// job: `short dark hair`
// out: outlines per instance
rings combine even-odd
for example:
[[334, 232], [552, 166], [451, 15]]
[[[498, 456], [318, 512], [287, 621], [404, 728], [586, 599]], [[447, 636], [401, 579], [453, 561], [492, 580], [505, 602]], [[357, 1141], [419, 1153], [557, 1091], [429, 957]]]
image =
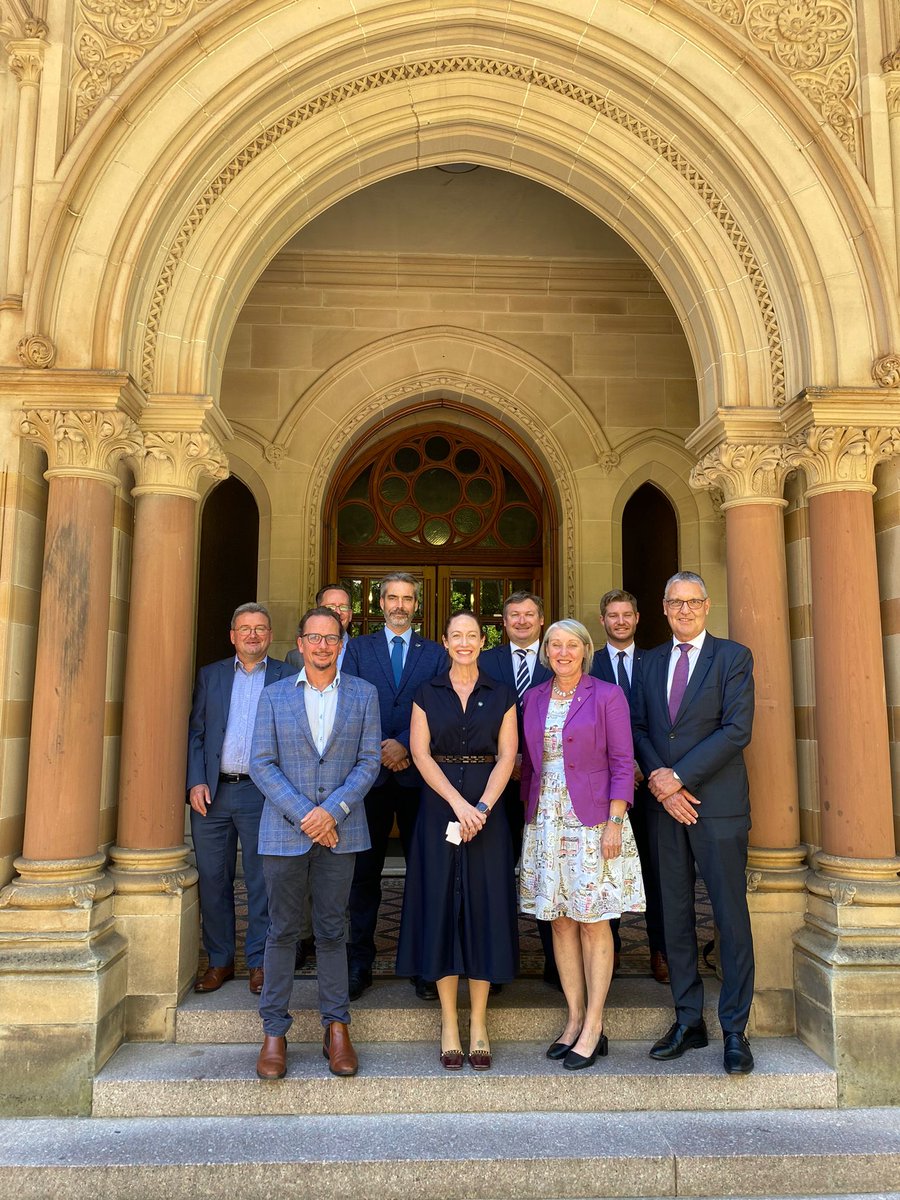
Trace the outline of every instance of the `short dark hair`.
[[238, 606], [232, 615], [230, 629], [235, 630], [237, 619], [241, 616], [247, 613], [258, 613], [265, 617], [271, 629], [271, 618], [269, 612], [263, 605], [256, 602], [248, 602]]
[[451, 623], [458, 618], [465, 617], [472, 619], [482, 630], [482, 637], [484, 633], [479, 620], [475, 613], [468, 609], [463, 609], [452, 613], [446, 618], [443, 634], [445, 638], [448, 633]]
[[315, 606], [322, 606], [323, 597], [326, 592], [332, 590], [339, 590], [345, 593], [348, 599], [352, 604], [352, 597], [348, 588], [343, 584], [339, 582], [331, 582], [323, 585], [315, 595]]
[[530, 601], [534, 603], [543, 622], [544, 616], [544, 608], [542, 598], [536, 594], [526, 590], [519, 590], [510, 594], [504, 602], [501, 615], [505, 618], [508, 607], [514, 604], [521, 604]]
[[298, 624], [297, 633], [298, 638], [304, 634], [307, 621], [311, 618], [320, 616], [327, 617], [336, 623], [339, 635], [343, 636], [343, 627], [337, 614], [332, 610], [323, 606], [315, 606], [302, 615]]
[[631, 593], [621, 589], [614, 589], [606, 592], [600, 599], [599, 604], [601, 617], [605, 616], [606, 610], [609, 605], [615, 603], [626, 603], [631, 605], [635, 613], [639, 613], [636, 597]]

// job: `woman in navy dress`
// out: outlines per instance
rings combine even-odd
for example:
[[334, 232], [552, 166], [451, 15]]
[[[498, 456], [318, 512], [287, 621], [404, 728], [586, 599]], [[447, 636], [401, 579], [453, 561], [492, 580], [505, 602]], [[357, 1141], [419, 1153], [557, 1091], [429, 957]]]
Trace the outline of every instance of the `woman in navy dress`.
[[518, 971], [518, 942], [513, 850], [504, 811], [491, 815], [512, 772], [518, 743], [515, 693], [510, 688], [478, 671], [477, 660], [485, 640], [479, 623], [471, 613], [463, 612], [449, 618], [443, 640], [451, 660], [450, 670], [425, 683], [415, 697], [410, 732], [410, 751], [424, 782], [407, 866], [396, 973], [436, 980], [442, 1015], [440, 1062], [448, 1070], [462, 1069], [464, 1059], [459, 1032], [457, 1002], [459, 975], [468, 976], [470, 1002], [469, 1062], [475, 1070], [489, 1070], [492, 1060], [485, 1018], [490, 984], [513, 981]]

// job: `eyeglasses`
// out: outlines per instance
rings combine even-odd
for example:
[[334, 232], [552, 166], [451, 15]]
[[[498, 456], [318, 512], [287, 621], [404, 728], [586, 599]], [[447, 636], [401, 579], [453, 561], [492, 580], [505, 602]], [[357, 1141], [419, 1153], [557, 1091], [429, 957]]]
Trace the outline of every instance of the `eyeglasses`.
[[244, 637], [254, 635], [261, 637], [270, 632], [270, 626], [260, 626], [248, 627], [242, 626], [235, 629], [236, 633]]
[[347, 604], [329, 604], [324, 606], [328, 608], [332, 611], [343, 613], [352, 613], [353, 610], [351, 605]]
[[342, 641], [342, 635], [334, 634], [325, 635], [313, 632], [300, 635], [302, 639], [306, 640], [313, 646], [318, 645], [322, 642], [329, 646], [334, 646]]
[[679, 611], [687, 605], [691, 611], [696, 612], [700, 611], [706, 602], [706, 598], [672, 599], [664, 598], [664, 603], [670, 610]]

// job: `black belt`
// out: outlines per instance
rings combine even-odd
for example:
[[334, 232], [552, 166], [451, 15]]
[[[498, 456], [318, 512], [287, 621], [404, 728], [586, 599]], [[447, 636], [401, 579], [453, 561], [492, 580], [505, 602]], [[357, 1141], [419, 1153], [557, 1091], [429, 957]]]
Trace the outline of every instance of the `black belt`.
[[443, 764], [474, 764], [495, 763], [496, 759], [496, 755], [450, 755], [446, 756], [434, 755], [434, 761]]
[[219, 772], [219, 782], [237, 783], [251, 780], [250, 774], [232, 773]]

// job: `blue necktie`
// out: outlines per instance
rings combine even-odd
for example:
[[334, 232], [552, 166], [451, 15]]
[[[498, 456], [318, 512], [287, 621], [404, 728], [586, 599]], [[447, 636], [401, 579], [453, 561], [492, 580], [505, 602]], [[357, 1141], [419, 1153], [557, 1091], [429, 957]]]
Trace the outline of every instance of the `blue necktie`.
[[625, 694], [626, 698], [630, 700], [630, 684], [625, 663], [626, 651], [618, 651], [617, 654], [618, 661], [617, 666], [617, 680], [618, 686], [622, 689]]
[[401, 678], [403, 669], [403, 638], [398, 635], [392, 639], [391, 662], [395, 685], [399, 688]]

